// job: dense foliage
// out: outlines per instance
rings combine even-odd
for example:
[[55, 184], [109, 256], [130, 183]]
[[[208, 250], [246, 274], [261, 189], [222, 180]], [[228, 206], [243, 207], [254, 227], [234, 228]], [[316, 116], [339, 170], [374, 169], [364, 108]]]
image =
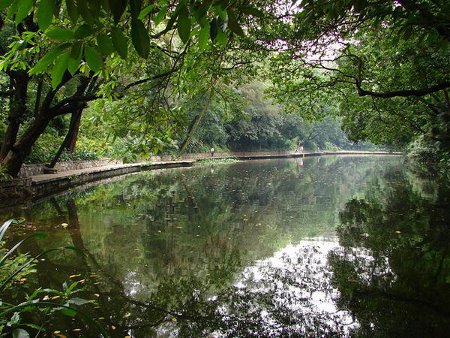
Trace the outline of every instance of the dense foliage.
[[78, 281], [73, 281], [69, 284], [64, 281], [62, 290], [34, 286], [32, 279], [33, 275], [37, 272], [36, 268], [40, 260], [44, 260], [51, 252], [60, 251], [64, 249], [76, 249], [72, 247], [48, 249], [34, 256], [21, 252], [21, 247], [27, 242], [34, 239], [41, 239], [47, 237], [45, 233], [35, 232], [19, 241], [10, 248], [5, 248], [4, 236], [11, 225], [20, 225], [21, 222], [12, 219], [4, 223], [0, 228], [0, 336], [27, 337], [43, 334], [50, 335], [53, 329], [55, 334], [61, 331], [54, 330], [62, 328], [60, 321], [67, 317], [74, 321], [81, 319], [77, 324], [83, 326], [85, 332], [89, 332], [89, 325], [95, 334], [99, 333], [104, 337], [109, 336], [100, 324], [85, 314], [79, 307], [94, 302], [76, 296], [82, 291]]
[[[244, 35], [237, 21], [238, 13], [253, 18], [262, 14], [257, 8], [225, 1], [220, 4], [206, 1], [199, 5], [194, 1], [171, 2], [133, 1], [106, 1], [102, 2], [86, 1], [42, 1], [17, 0], [2, 2], [0, 45], [3, 101], [2, 119], [7, 123], [2, 129], [3, 139], [0, 157], [7, 171], [16, 176], [22, 164], [29, 156], [34, 145], [48, 127], [57, 127], [65, 136], [61, 145], [53, 144], [56, 154], [51, 164], [58, 160], [64, 149], [74, 152], [82, 115], [87, 103], [102, 98], [112, 99], [124, 97], [125, 93], [138, 97], [142, 102], [130, 101], [139, 108], [138, 116], [147, 116], [137, 128], [137, 132], [160, 130], [165, 138], [166, 128], [156, 124], [167, 115], [176, 117], [181, 107], [206, 91], [212, 96], [219, 78], [225, 81], [227, 70], [233, 70], [249, 62], [237, 56], [233, 59], [225, 55], [225, 47], [229, 48], [235, 36]], [[159, 137], [155, 136], [156, 142], [149, 142], [158, 145]], [[133, 43], [134, 49], [127, 48], [129, 43]], [[66, 123], [68, 130], [61, 129]]]
[[[0, 40], [2, 96], [1, 159], [8, 173], [15, 176], [24, 161], [44, 159], [37, 153], [43, 134], [56, 135], [57, 142], [51, 145], [51, 165], [75, 150], [87, 106], [92, 123], [83, 122], [85, 134], [80, 157], [91, 157], [85, 151], [97, 149], [95, 156], [115, 155], [133, 158], [142, 153], [190, 151], [212, 147], [252, 150], [290, 148], [305, 141], [316, 125], [302, 122], [332, 116], [343, 128], [351, 141], [367, 141], [400, 149], [420, 139], [421, 144], [435, 152], [435, 160], [448, 158], [450, 143], [448, 134], [449, 122], [449, 8], [445, 1], [335, 1], [192, 1], [95, 1], [13, 0], [2, 2]], [[323, 138], [310, 143], [309, 147], [350, 147], [347, 141], [330, 141], [324, 131], [329, 127], [319, 124]], [[262, 90], [253, 98], [248, 88], [262, 82], [261, 87], [276, 100], [261, 100]], [[294, 113], [286, 116], [282, 111]]]
[[445, 157], [449, 150], [449, 128], [450, 104], [448, 90], [450, 86], [449, 71], [449, 26], [450, 10], [445, 1], [339, 1], [335, 2], [319, 1], [302, 1], [303, 11], [288, 10], [279, 23], [282, 28], [260, 37], [279, 52], [272, 59], [273, 72], [272, 77], [275, 83], [275, 96], [282, 102], [293, 108], [305, 108], [311, 116], [332, 113], [343, 117], [343, 128], [352, 140], [369, 140], [378, 144], [390, 144], [396, 146], [404, 146], [418, 139], [439, 153], [439, 157]]

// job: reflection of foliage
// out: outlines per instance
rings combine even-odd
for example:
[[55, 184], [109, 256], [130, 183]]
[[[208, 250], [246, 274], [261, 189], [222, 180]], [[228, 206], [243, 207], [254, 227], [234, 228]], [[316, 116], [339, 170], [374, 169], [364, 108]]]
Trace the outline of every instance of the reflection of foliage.
[[[21, 246], [27, 241], [34, 238], [42, 238], [46, 235], [42, 233], [33, 233], [7, 250], [3, 246], [3, 237], [6, 231], [14, 221], [9, 219], [0, 228], [0, 336], [27, 337], [32, 333], [38, 336], [42, 332], [48, 332], [56, 328], [60, 329], [66, 326], [60, 322], [64, 315], [74, 321], [76, 316], [89, 326], [84, 329], [85, 334], [91, 327], [106, 338], [107, 334], [101, 326], [77, 307], [92, 302], [75, 296], [81, 291], [76, 280], [70, 284], [63, 282], [63, 291], [39, 286], [28, 285], [27, 278], [36, 272], [35, 266], [40, 259], [51, 252], [63, 249], [49, 249], [34, 257], [28, 254], [19, 253], [15, 255], [16, 250], [20, 250]], [[76, 322], [72, 322], [66, 329], [71, 329]]]
[[291, 246], [276, 253], [275, 257], [262, 261], [251, 267], [246, 268], [240, 275], [234, 285], [222, 288], [212, 293], [208, 288], [209, 278], [188, 277], [180, 279], [172, 285], [163, 283], [148, 303], [140, 303], [141, 308], [152, 309], [166, 307], [166, 312], [162, 312], [163, 319], [159, 331], [183, 337], [197, 337], [218, 334], [229, 337], [242, 336], [250, 337], [271, 336], [325, 336], [342, 335], [350, 332], [354, 325], [352, 318], [344, 311], [339, 311], [332, 305], [337, 293], [330, 283], [331, 272], [326, 263], [326, 254], [334, 243], [306, 241], [296, 246]]
[[412, 184], [399, 172], [387, 172], [384, 187], [376, 183], [368, 193], [366, 199], [354, 199], [348, 202], [344, 211], [340, 213], [341, 221], [338, 232], [343, 248], [330, 255], [330, 260], [335, 274], [334, 281], [341, 293], [340, 306], [349, 309], [358, 319], [361, 325], [360, 334], [370, 336], [375, 333], [386, 336], [396, 336], [403, 335], [407, 332], [417, 336], [444, 336], [450, 329], [449, 313], [450, 303], [449, 282], [450, 270], [449, 241], [450, 235], [448, 225], [450, 217], [448, 184], [435, 182], [438, 199], [431, 198], [417, 190], [417, 184]]
[[329, 248], [323, 243], [306, 242], [294, 247], [287, 247], [270, 259], [258, 263], [258, 265], [245, 270], [237, 284], [219, 295], [216, 301], [218, 308], [215, 312], [220, 315], [221, 323], [221, 330], [228, 336], [283, 336], [287, 335], [318, 336], [342, 334], [348, 330], [343, 326], [352, 325], [352, 321], [345, 311], [339, 311], [332, 305], [336, 292], [330, 284], [330, 272], [326, 264], [325, 256]]
[[[46, 201], [25, 212], [27, 218], [51, 229], [53, 243], [45, 243], [43, 247], [60, 243], [73, 243], [87, 251], [89, 259], [81, 262], [70, 257], [62, 257], [45, 263], [57, 266], [59, 275], [51, 278], [64, 278], [63, 272], [89, 274], [92, 270], [100, 276], [99, 281], [89, 284], [89, 289], [98, 294], [101, 309], [107, 309], [110, 327], [115, 326], [118, 333], [133, 329], [135, 336], [152, 336], [156, 329], [169, 332], [178, 331], [181, 336], [201, 336], [216, 329], [227, 334], [245, 336], [251, 334], [250, 328], [264, 335], [302, 332], [311, 329], [324, 334], [341, 331], [339, 318], [331, 324], [327, 320], [333, 319], [332, 314], [312, 311], [306, 317], [294, 305], [310, 306], [305, 290], [319, 289], [335, 297], [329, 286], [318, 282], [327, 269], [315, 270], [315, 262], [307, 262], [308, 257], [313, 257], [313, 251], [298, 251], [295, 258], [286, 256], [282, 260], [286, 270], [273, 266], [260, 268], [263, 279], [255, 280], [244, 271], [245, 288], [235, 286], [236, 278], [245, 266], [252, 266], [254, 261], [272, 256], [274, 252], [303, 238], [332, 233], [337, 220], [336, 211], [341, 208], [348, 197], [357, 194], [369, 175], [374, 175], [399, 162], [392, 158], [346, 158], [331, 157], [305, 159], [300, 166], [295, 160], [240, 162], [224, 165], [139, 174]], [[264, 309], [274, 320], [274, 324], [267, 323], [255, 309]], [[288, 293], [290, 287], [300, 290], [301, 295]], [[57, 225], [64, 222], [69, 226], [65, 229]], [[278, 290], [270, 289], [272, 285], [279, 285]], [[226, 314], [221, 312], [224, 306], [228, 309]], [[290, 305], [288, 297], [294, 297]], [[17, 210], [18, 216], [25, 211]]]

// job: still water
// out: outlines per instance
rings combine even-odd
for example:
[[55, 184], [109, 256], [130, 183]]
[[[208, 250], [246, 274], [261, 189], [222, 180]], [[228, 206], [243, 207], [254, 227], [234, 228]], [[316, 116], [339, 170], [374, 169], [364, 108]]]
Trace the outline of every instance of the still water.
[[[407, 170], [400, 157], [325, 157], [319, 158], [255, 161], [140, 173], [49, 198], [30, 207], [1, 211], [3, 218], [23, 218], [28, 222], [15, 236], [37, 229], [49, 233], [49, 238], [30, 243], [26, 249], [36, 253], [51, 247], [73, 245], [86, 252], [82, 258], [69, 252], [50, 256], [39, 265], [38, 284], [58, 288], [66, 280], [80, 280], [85, 287], [84, 298], [96, 299], [97, 305], [87, 310], [114, 336], [152, 337], [293, 336], [444, 337], [450, 332], [450, 259], [449, 255], [450, 187], [433, 178], [419, 178]], [[73, 336], [76, 332], [64, 331], [64, 322], [58, 328], [65, 334]]]

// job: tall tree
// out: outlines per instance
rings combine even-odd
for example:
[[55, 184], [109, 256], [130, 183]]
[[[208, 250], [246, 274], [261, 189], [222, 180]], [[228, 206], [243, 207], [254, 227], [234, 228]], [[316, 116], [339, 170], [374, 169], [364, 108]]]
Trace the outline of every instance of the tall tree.
[[[114, 94], [132, 87], [171, 75], [180, 70], [185, 56], [192, 47], [205, 50], [213, 44], [223, 45], [236, 36], [244, 35], [238, 19], [242, 15], [255, 16], [260, 14], [255, 8], [231, 1], [220, 2], [206, 1], [199, 3], [195, 1], [161, 1], [157, 2], [137, 0], [129, 1], [76, 1], [68, 0], [62, 3], [55, 0], [36, 1], [22, 0], [11, 0], [0, 3], [2, 33], [11, 38], [2, 47], [1, 71], [5, 72], [9, 79], [9, 88], [2, 92], [2, 97], [9, 97], [9, 108], [5, 138], [2, 144], [1, 161], [11, 175], [16, 176], [23, 162], [29, 154], [33, 145], [51, 121], [57, 117], [68, 114], [75, 114], [69, 137], [73, 142], [76, 129], [76, 120], [88, 103], [116, 89]], [[119, 65], [126, 65], [126, 61], [116, 61], [120, 59], [132, 60], [133, 53], [128, 48], [130, 41], [139, 57], [146, 58], [154, 51], [167, 58], [172, 66], [162, 72], [154, 72], [150, 77], [133, 80], [124, 76], [116, 78], [109, 73], [124, 71]], [[30, 94], [36, 90], [35, 102], [30, 102]], [[159, 81], [157, 85], [168, 85]], [[117, 78], [124, 81], [119, 85]]]
[[[354, 140], [370, 139], [375, 142], [403, 145], [419, 135], [423, 135], [444, 150], [450, 150], [448, 129], [450, 112], [448, 93], [450, 87], [449, 68], [449, 26], [450, 10], [445, 1], [337, 1], [333, 2], [304, 0], [290, 7], [282, 0], [278, 9], [272, 11], [272, 15], [259, 34], [258, 45], [277, 52], [272, 59], [272, 74], [276, 87], [275, 95], [286, 104], [302, 108], [311, 115], [322, 116], [326, 107], [335, 106], [335, 111], [344, 117], [346, 129]], [[275, 27], [273, 20], [279, 22]]]

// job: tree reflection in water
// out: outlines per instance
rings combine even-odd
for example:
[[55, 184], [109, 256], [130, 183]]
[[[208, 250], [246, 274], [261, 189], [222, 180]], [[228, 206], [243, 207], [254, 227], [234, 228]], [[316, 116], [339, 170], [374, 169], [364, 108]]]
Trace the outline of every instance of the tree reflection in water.
[[448, 184], [409, 178], [399, 171], [392, 171], [387, 173], [383, 182], [376, 182], [371, 186], [364, 199], [351, 199], [340, 215], [341, 223], [337, 230], [342, 247], [330, 253], [329, 260], [333, 270], [333, 285], [339, 289], [340, 295], [337, 304], [339, 308], [348, 310], [355, 316], [361, 326], [357, 331], [357, 336], [400, 337], [446, 337], [450, 331], [450, 268], [449, 248], [450, 193]]
[[[29, 250], [37, 252], [49, 246], [74, 244], [86, 252], [85, 258], [57, 257], [44, 263], [47, 267], [39, 273], [39, 284], [57, 287], [72, 274], [85, 279], [87, 298], [98, 300], [98, 307], [91, 309], [93, 318], [99, 318], [113, 336], [131, 335], [137, 337], [168, 336], [194, 337], [235, 336], [442, 336], [450, 331], [448, 319], [449, 299], [449, 188], [436, 181], [427, 183], [394, 170], [380, 177], [390, 166], [396, 168], [399, 162], [381, 159], [331, 158], [318, 162], [307, 160], [299, 172], [293, 161], [251, 163], [217, 167], [212, 175], [208, 167], [153, 176], [148, 173], [52, 200], [25, 213], [25, 218], [54, 226], [51, 242]], [[367, 190], [364, 198], [347, 200], [351, 196], [362, 196], [361, 189]], [[63, 222], [70, 224], [66, 229], [56, 225]], [[339, 223], [337, 239], [333, 227]], [[372, 183], [366, 188], [366, 182], [371, 179]], [[339, 219], [336, 212], [343, 209]]]
[[339, 310], [334, 306], [334, 301], [338, 294], [337, 290], [331, 285], [331, 272], [327, 264], [327, 255], [330, 250], [336, 247], [337, 242], [317, 238], [313, 240], [303, 240], [298, 245], [286, 247], [270, 258], [256, 263], [253, 267], [246, 268], [233, 287], [218, 297], [221, 304], [218, 309], [222, 316], [223, 330], [230, 336], [283, 336], [290, 335], [313, 336], [329, 336], [335, 334], [347, 334], [355, 324], [348, 312]]

